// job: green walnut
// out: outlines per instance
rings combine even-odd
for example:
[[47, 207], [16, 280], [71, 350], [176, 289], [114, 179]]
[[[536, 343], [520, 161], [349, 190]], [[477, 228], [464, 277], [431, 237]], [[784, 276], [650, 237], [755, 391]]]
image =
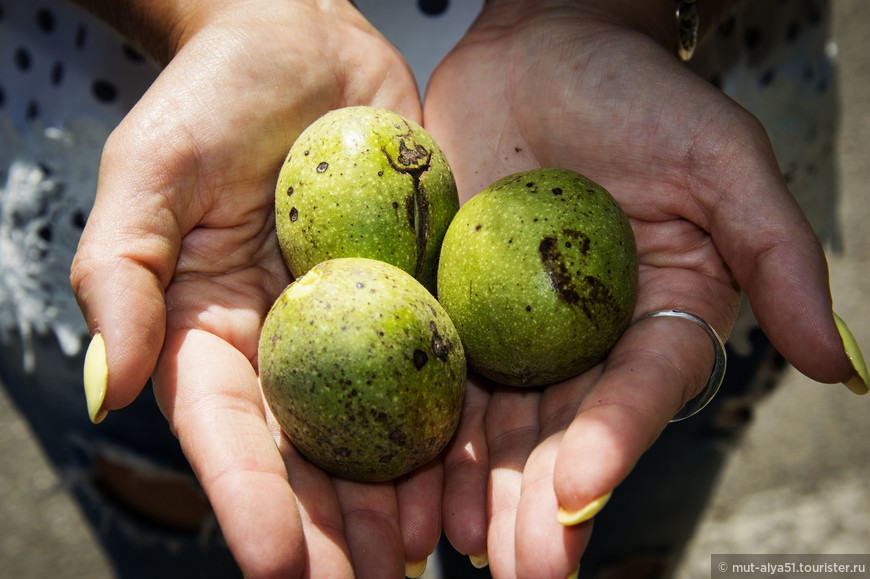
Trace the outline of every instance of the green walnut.
[[638, 268], [636, 244], [628, 219], [612, 196], [605, 189], [572, 170], [546, 168], [519, 173], [500, 179], [468, 201], [458, 212], [443, 241], [438, 279], [439, 299], [460, 333], [470, 370], [503, 384], [518, 386], [540, 386], [562, 381], [589, 369], [603, 359], [629, 324], [637, 294]]
[[387, 262], [409, 272], [434, 294], [440, 248], [444, 234], [460, 206], [454, 176], [442, 151], [423, 128], [393, 112], [375, 107], [358, 106], [333, 110], [310, 125], [294, 142], [281, 169], [276, 188], [276, 224], [281, 250], [292, 274], [297, 278], [321, 261], [341, 257], [364, 257]]
[[441, 305], [418, 281], [402, 270], [383, 262], [362, 258], [339, 258], [321, 263], [289, 285], [272, 306], [261, 331], [258, 354], [261, 386], [267, 403], [289, 439], [309, 461], [329, 472], [351, 480], [382, 481], [399, 477], [435, 458], [449, 441], [457, 425], [465, 391], [466, 363], [463, 348], [455, 327]]

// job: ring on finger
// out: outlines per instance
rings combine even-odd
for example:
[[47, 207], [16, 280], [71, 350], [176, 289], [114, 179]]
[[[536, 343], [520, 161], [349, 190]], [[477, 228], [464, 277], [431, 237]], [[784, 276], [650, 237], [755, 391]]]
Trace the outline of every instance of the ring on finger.
[[696, 396], [687, 402], [679, 412], [672, 418], [671, 422], [681, 421], [694, 415], [704, 408], [715, 396], [724, 379], [727, 359], [724, 343], [713, 327], [701, 318], [693, 314], [679, 310], [672, 309], [653, 312], [647, 315], [642, 319], [658, 317], [672, 317], [681, 318], [693, 322], [704, 330], [712, 340], [715, 351], [715, 362], [710, 377], [702, 391]]

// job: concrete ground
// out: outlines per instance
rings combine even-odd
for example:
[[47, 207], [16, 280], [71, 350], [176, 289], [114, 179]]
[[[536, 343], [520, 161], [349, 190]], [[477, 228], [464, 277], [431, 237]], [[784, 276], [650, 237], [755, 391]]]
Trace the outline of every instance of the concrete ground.
[[[870, 553], [870, 401], [870, 396], [858, 398], [840, 386], [819, 385], [788, 369], [779, 388], [759, 405], [753, 421], [729, 458], [707, 510], [676, 574], [678, 579], [710, 577], [710, 553]], [[2, 389], [0, 389], [0, 578], [33, 579], [106, 579], [114, 575], [78, 510]], [[829, 253], [834, 305], [870, 356], [870, 320], [863, 291], [870, 286], [870, 238], [865, 233], [870, 214], [870, 165], [867, 145], [870, 141], [870, 55], [863, 40], [870, 34], [870, 4], [864, 0], [837, 0], [834, 5], [834, 36], [839, 50], [841, 115], [837, 162], [839, 190], [837, 213], [843, 247]]]

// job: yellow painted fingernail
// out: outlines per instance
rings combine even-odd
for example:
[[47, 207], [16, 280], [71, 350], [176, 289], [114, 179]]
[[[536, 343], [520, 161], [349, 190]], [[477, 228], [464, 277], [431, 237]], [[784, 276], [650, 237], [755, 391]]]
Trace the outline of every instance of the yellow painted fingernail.
[[559, 523], [565, 526], [573, 526], [591, 519], [600, 512], [602, 508], [606, 505], [612, 495], [611, 491], [599, 497], [577, 511], [569, 511], [561, 507], [559, 509], [557, 518]]
[[578, 566], [573, 573], [570, 574], [567, 579], [578, 579], [579, 575], [579, 566]]
[[107, 388], [108, 373], [105, 344], [101, 334], [95, 334], [87, 350], [84, 363], [84, 387], [89, 416], [94, 424], [101, 422], [106, 416], [108, 412], [103, 406]]
[[475, 568], [480, 569], [488, 566], [488, 556], [485, 552], [482, 554], [470, 554], [469, 559], [471, 563]]
[[409, 578], [413, 578], [415, 579], [423, 575], [426, 570], [427, 566], [427, 559], [422, 560], [422, 561], [414, 563], [410, 563], [406, 562], [405, 567], [405, 576]]
[[838, 329], [844, 344], [845, 351], [850, 360], [855, 371], [855, 375], [844, 383], [852, 392], [861, 395], [867, 394], [870, 389], [870, 378], [868, 378], [868, 369], [864, 358], [855, 338], [844, 321], [834, 312], [834, 318]]

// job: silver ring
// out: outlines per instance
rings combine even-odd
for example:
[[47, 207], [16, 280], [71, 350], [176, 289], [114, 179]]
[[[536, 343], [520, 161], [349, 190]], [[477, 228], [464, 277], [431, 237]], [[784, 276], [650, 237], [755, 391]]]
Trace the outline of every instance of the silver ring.
[[714, 328], [698, 316], [678, 310], [664, 310], [646, 315], [643, 319], [658, 317], [674, 317], [686, 319], [701, 327], [711, 338], [715, 351], [715, 362], [709, 379], [702, 392], [689, 401], [685, 405], [674, 417], [671, 422], [681, 421], [694, 415], [706, 406], [715, 396], [724, 379], [727, 359], [724, 343]]

